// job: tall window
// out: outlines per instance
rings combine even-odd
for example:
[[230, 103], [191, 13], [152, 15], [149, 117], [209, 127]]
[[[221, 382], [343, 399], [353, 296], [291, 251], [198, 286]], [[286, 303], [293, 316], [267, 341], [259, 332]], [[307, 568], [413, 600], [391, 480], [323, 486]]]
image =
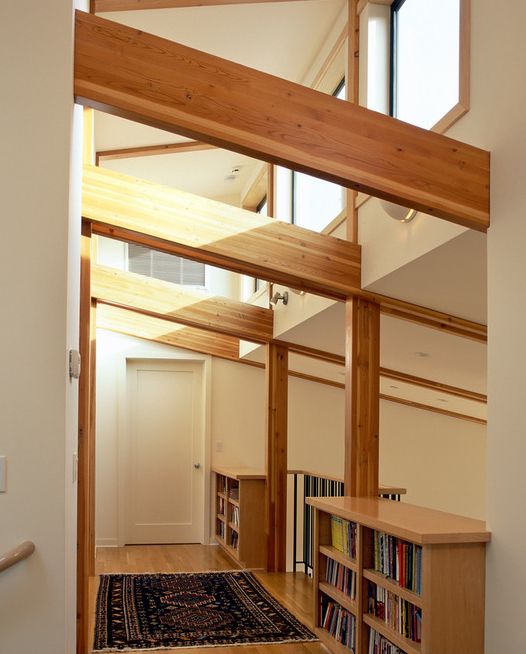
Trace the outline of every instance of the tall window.
[[[343, 210], [345, 199], [344, 189], [339, 185], [302, 173], [294, 171], [278, 166], [276, 172], [276, 218], [280, 220], [293, 223], [311, 230], [320, 232]], [[339, 99], [345, 99], [345, 83], [343, 79], [334, 92], [333, 95]]]
[[184, 258], [150, 249], [139, 245], [128, 243], [128, 271], [162, 280], [183, 285], [201, 287], [205, 287], [205, 264], [193, 261]]
[[460, 0], [395, 0], [392, 6], [392, 61], [391, 114], [402, 120], [427, 129], [431, 128], [459, 102]]

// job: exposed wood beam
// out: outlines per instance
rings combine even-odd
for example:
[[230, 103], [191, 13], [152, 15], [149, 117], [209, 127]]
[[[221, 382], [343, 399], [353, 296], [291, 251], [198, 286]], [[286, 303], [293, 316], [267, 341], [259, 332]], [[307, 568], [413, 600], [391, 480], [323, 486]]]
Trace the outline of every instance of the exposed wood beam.
[[[360, 22], [357, 8], [358, 0], [347, 0], [348, 8], [347, 37], [347, 61], [346, 92], [347, 100], [352, 103], [359, 104], [359, 64], [360, 42]], [[347, 238], [350, 242], [358, 243], [358, 212], [356, 204], [357, 196], [358, 191], [351, 189], [347, 189], [346, 196], [347, 218]]]
[[158, 155], [182, 153], [216, 149], [215, 146], [199, 141], [186, 141], [182, 142], [170, 143], [148, 146], [141, 146], [108, 150], [101, 150], [96, 153], [96, 161], [97, 165], [102, 161], [151, 156]]
[[203, 293], [191, 292], [181, 286], [160, 280], [101, 266], [94, 266], [92, 271], [91, 294], [100, 302], [115, 306], [126, 307], [151, 316], [189, 326], [216, 332], [259, 343], [265, 343], [272, 340], [273, 333], [273, 312], [268, 309], [220, 297], [211, 297]]
[[340, 355], [317, 349], [291, 342], [277, 339], [274, 339], [274, 343], [288, 348], [289, 352], [304, 356], [321, 360], [331, 363], [342, 365], [345, 365], [345, 357]]
[[284, 0], [92, 0], [95, 13], [137, 10], [146, 10], [191, 7], [200, 7], [237, 4], [259, 4], [275, 2], [281, 2]]
[[267, 441], [267, 498], [266, 509], [267, 517], [266, 522], [267, 546], [267, 568], [269, 572], [284, 572], [286, 568], [286, 538], [287, 524], [286, 520], [287, 496], [287, 422], [288, 400], [288, 352], [285, 347], [269, 344], [267, 348], [266, 371], [267, 401], [267, 417], [266, 421]]
[[380, 376], [383, 377], [433, 390], [455, 396], [465, 399], [482, 403], [487, 403], [487, 396], [473, 391], [445, 384], [431, 380], [401, 372], [380, 367]]
[[487, 343], [487, 329], [485, 325], [454, 316], [449, 314], [378, 294], [368, 293], [368, 297], [380, 304], [382, 314], [389, 315], [399, 319], [408, 321], [457, 336], [484, 343]]
[[379, 371], [380, 345], [380, 306], [356, 297], [349, 300], [346, 307], [346, 390], [345, 449], [344, 476], [346, 492], [352, 496], [376, 496], [379, 484]]
[[469, 415], [447, 410], [430, 405], [412, 401], [406, 399], [384, 394], [380, 394], [380, 399], [399, 404], [448, 416], [454, 418], [461, 419], [479, 424], [486, 425], [487, 421], [484, 419]]
[[164, 344], [205, 354], [235, 361], [239, 360], [239, 339], [234, 337], [195, 328], [175, 325], [170, 321], [145, 315], [131, 310], [107, 305], [99, 304], [97, 315], [97, 327]]
[[136, 243], [252, 276], [339, 299], [360, 291], [360, 246], [234, 207], [93, 166], [88, 166], [84, 168], [82, 215], [93, 223], [93, 233]]
[[288, 167], [431, 214], [484, 232], [489, 227], [489, 153], [438, 134], [430, 132], [316, 91], [143, 32], [82, 12], [77, 12], [75, 48], [75, 98], [82, 104], [123, 117]]

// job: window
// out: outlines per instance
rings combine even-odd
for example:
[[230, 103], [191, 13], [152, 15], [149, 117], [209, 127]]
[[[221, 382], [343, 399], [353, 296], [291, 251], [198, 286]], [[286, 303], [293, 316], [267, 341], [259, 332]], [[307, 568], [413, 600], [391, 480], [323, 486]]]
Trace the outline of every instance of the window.
[[[311, 230], [320, 232], [337, 216], [342, 212], [345, 204], [345, 190], [339, 185], [308, 175], [277, 166], [276, 171], [276, 218], [283, 221], [293, 223]], [[345, 99], [345, 81], [342, 80], [332, 95], [340, 99]]]
[[193, 261], [184, 258], [150, 249], [139, 245], [128, 243], [128, 270], [131, 272], [178, 284], [201, 287], [205, 287], [205, 264]]
[[460, 56], [460, 22], [461, 0], [395, 0], [392, 6], [392, 29], [391, 50], [392, 72], [391, 95], [391, 115], [402, 120], [430, 130], [461, 101], [459, 94]]

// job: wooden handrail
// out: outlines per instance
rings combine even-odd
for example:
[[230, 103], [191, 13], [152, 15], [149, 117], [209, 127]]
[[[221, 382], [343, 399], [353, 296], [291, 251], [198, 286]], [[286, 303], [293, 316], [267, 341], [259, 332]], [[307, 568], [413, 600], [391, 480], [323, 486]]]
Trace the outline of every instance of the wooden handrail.
[[35, 546], [33, 542], [29, 541], [25, 541], [10, 550], [4, 554], [0, 556], [0, 573], [15, 565], [17, 563], [29, 557], [35, 550]]

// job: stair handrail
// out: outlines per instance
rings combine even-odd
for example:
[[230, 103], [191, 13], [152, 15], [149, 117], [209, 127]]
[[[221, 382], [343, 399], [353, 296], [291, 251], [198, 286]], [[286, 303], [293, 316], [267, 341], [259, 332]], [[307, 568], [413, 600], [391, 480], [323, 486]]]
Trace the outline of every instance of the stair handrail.
[[31, 556], [35, 550], [35, 544], [31, 541], [24, 541], [10, 550], [0, 556], [0, 573], [15, 565], [17, 563]]

